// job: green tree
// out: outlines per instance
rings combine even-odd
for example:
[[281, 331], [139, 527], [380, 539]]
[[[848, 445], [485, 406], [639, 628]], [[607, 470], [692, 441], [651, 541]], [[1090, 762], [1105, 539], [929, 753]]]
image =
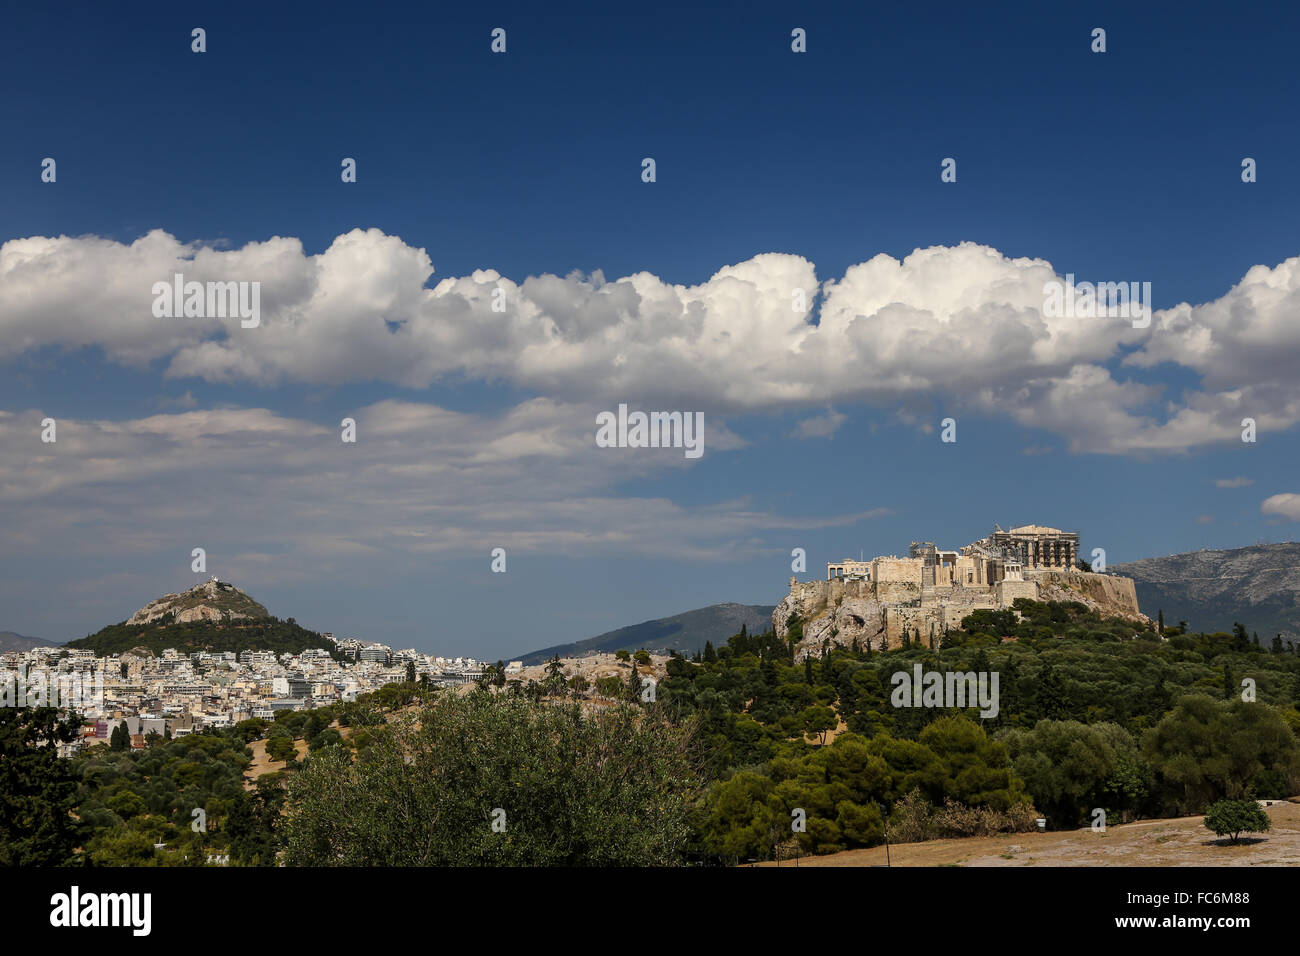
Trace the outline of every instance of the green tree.
[[287, 761], [296, 757], [297, 753], [293, 737], [285, 735], [275, 735], [267, 738], [266, 751], [270, 759], [274, 761]]
[[775, 846], [791, 838], [791, 819], [774, 793], [774, 783], [769, 776], [749, 771], [742, 771], [710, 788], [706, 796], [699, 825], [704, 852], [728, 862], [770, 858]]
[[562, 694], [566, 685], [563, 667], [557, 652], [545, 666], [546, 677], [544, 683], [546, 693], [553, 695]]
[[691, 757], [690, 733], [651, 717], [639, 707], [615, 706], [587, 715], [576, 705], [534, 704], [527, 700], [471, 691], [394, 717], [368, 748], [366, 760], [352, 761], [339, 747], [323, 750], [292, 778], [285, 826], [286, 862], [292, 865], [396, 866], [465, 865], [669, 865], [683, 862], [690, 835], [688, 809], [699, 793], [699, 775]]
[[319, 733], [309, 741], [309, 750], [313, 753], [329, 746], [342, 745], [344, 741], [340, 733], [336, 730], [332, 728], [326, 728]]
[[800, 723], [804, 733], [815, 735], [819, 738], [819, 745], [825, 746], [827, 733], [838, 726], [838, 719], [834, 711], [831, 707], [823, 705], [816, 705], [806, 708], [800, 715]]
[[110, 749], [116, 751], [124, 751], [130, 749], [130, 733], [124, 720], [115, 726], [110, 736]]
[[1067, 698], [1063, 679], [1051, 664], [1046, 664], [1040, 670], [1035, 684], [1034, 705], [1040, 719], [1063, 720], [1070, 716], [1070, 708]]
[[1242, 833], [1265, 832], [1271, 830], [1271, 822], [1268, 816], [1255, 800], [1219, 800], [1209, 806], [1205, 815], [1204, 826], [1219, 836], [1229, 836], [1232, 844], [1236, 846]]
[[158, 864], [158, 855], [155, 849], [153, 838], [145, 833], [126, 829], [101, 831], [87, 844], [86, 853], [92, 865], [102, 867], [150, 866]]
[[81, 828], [71, 814], [77, 799], [77, 784], [69, 762], [59, 757], [58, 747], [76, 740], [80, 723], [75, 716], [63, 716], [56, 708], [0, 707], [0, 866], [41, 866], [64, 865], [75, 861], [74, 851], [81, 841]]
[[1295, 792], [1300, 782], [1300, 745], [1279, 712], [1266, 704], [1239, 700], [1219, 701], [1203, 694], [1183, 696], [1172, 711], [1142, 737], [1143, 754], [1159, 776], [1172, 803], [1185, 813], [1198, 812], [1217, 799], [1243, 799], [1254, 778], [1266, 771], [1282, 775], [1288, 792]]
[[1062, 825], [1073, 826], [1088, 820], [1094, 807], [1125, 811], [1134, 810], [1146, 796], [1144, 767], [1139, 758], [1135, 741], [1119, 725], [1042, 720], [1031, 730], [1012, 730], [1005, 736], [1016, 774], [1022, 779], [1037, 809]]

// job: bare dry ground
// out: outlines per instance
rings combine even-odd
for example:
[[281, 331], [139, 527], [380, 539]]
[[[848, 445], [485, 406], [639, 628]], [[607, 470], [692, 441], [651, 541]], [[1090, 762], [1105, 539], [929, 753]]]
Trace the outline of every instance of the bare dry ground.
[[[253, 753], [253, 761], [244, 773], [244, 786], [247, 791], [254, 788], [256, 779], [266, 773], [284, 770], [284, 763], [270, 760], [266, 750], [267, 739], [259, 739], [247, 744]], [[308, 745], [306, 739], [296, 739], [294, 743], [297, 753], [297, 758], [300, 762], [308, 753]]]
[[[631, 662], [619, 662], [613, 653], [602, 652], [577, 658], [561, 658], [566, 679], [580, 674], [592, 684], [601, 677], [617, 676], [626, 681], [631, 669]], [[638, 664], [637, 669], [642, 677], [652, 676], [656, 680], [664, 679], [669, 655], [650, 654], [651, 663], [649, 667]], [[544, 681], [546, 677], [546, 663], [524, 667], [520, 673], [510, 675], [510, 679], [518, 679], [526, 684], [529, 680]]]
[[[1108, 827], [1104, 833], [1088, 829], [1042, 833], [1038, 832], [890, 845], [889, 862], [895, 866], [1110, 866], [1300, 866], [1300, 803], [1279, 802], [1265, 808], [1274, 828], [1267, 833], [1243, 837], [1241, 845], [1232, 846], [1203, 827], [1202, 816], [1150, 820]], [[803, 856], [798, 866], [867, 866], [887, 864], [885, 846], [818, 856]], [[796, 865], [794, 861], [782, 861], [783, 867]]]

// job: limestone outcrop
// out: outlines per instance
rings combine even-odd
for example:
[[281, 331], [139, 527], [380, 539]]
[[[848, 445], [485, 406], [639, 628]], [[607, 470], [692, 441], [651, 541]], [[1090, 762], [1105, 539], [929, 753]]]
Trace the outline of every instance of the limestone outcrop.
[[1124, 618], [1142, 626], [1149, 621], [1140, 611], [1133, 580], [1115, 575], [1064, 569], [1026, 570], [1023, 580], [1003, 580], [994, 585], [934, 587], [899, 580], [881, 581], [842, 577], [804, 582], [791, 578], [789, 592], [772, 613], [772, 625], [778, 637], [788, 640], [794, 626], [803, 630], [795, 649], [796, 661], [810, 655], [820, 655], [825, 647], [893, 648], [901, 645], [905, 633], [915, 640], [939, 644], [943, 633], [961, 628], [961, 621], [975, 610], [1010, 608], [1019, 597], [1043, 601], [1076, 601], [1103, 616]]
[[182, 592], [166, 595], [147, 604], [125, 622], [129, 625], [147, 624], [173, 614], [175, 622], [211, 621], [215, 622], [262, 619], [269, 617], [267, 609], [231, 584], [219, 581], [215, 578]]
[[1134, 579], [1115, 575], [1069, 570], [1026, 571], [1026, 577], [1039, 583], [1040, 601], [1079, 601], [1103, 616], [1122, 617], [1144, 625], [1149, 619], [1140, 611]]

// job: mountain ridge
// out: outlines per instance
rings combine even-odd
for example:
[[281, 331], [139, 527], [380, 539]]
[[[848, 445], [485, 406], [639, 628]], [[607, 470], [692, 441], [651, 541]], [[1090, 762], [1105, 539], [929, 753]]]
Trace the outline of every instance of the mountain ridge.
[[43, 647], [58, 647], [63, 645], [58, 642], [27, 636], [11, 631], [0, 631], [0, 653], [11, 651], [23, 651]]
[[1112, 565], [1110, 570], [1134, 579], [1140, 603], [1151, 617], [1162, 609], [1167, 626], [1185, 619], [1194, 631], [1228, 631], [1238, 622], [1267, 642], [1277, 633], [1292, 641], [1300, 640], [1300, 543], [1254, 545], [1230, 549], [1206, 549]]
[[600, 651], [633, 650], [661, 651], [676, 650], [684, 654], [702, 650], [706, 641], [711, 641], [716, 646], [740, 630], [743, 624], [750, 632], [763, 632], [770, 626], [770, 617], [775, 606], [752, 605], [724, 602], [615, 629], [585, 640], [543, 648], [524, 655], [519, 659], [526, 665], [544, 662], [557, 654], [561, 657], [582, 655]]

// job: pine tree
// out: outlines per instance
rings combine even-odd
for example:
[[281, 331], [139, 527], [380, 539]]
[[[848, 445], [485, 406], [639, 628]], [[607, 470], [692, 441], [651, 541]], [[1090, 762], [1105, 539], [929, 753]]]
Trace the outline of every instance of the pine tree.
[[1038, 675], [1035, 693], [1035, 702], [1039, 717], [1054, 720], [1062, 720], [1069, 719], [1069, 709], [1065, 694], [1063, 681], [1050, 664], [1041, 668]]
[[75, 740], [79, 734], [78, 720], [61, 714], [56, 708], [4, 707], [0, 709], [0, 867], [59, 866], [77, 863], [73, 850], [84, 843], [83, 825], [71, 814], [78, 802], [78, 779], [71, 762], [58, 757], [58, 746]]
[[1236, 650], [1247, 650], [1249, 643], [1249, 639], [1245, 627], [1238, 622], [1234, 622], [1233, 628], [1234, 646]]
[[112, 732], [110, 738], [110, 749], [114, 751], [130, 750], [130, 735], [125, 720], [116, 726]]
[[1172, 702], [1172, 697], [1163, 675], [1158, 678], [1151, 699], [1153, 716], [1159, 719], [1170, 709]]

